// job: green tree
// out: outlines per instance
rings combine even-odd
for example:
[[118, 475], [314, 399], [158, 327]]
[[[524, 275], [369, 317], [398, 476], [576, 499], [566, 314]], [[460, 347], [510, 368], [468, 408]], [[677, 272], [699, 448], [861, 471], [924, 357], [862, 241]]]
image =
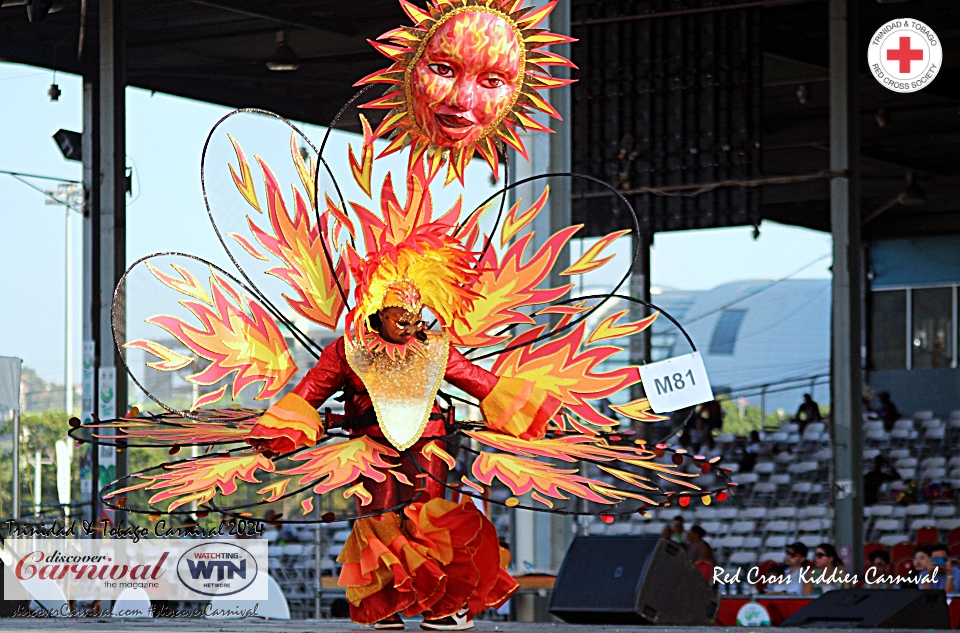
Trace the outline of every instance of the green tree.
[[[56, 458], [55, 445], [58, 440], [66, 437], [69, 429], [68, 416], [62, 411], [51, 410], [37, 413], [25, 413], [21, 415], [20, 462], [20, 496], [21, 504], [32, 503], [37, 451], [39, 451], [41, 464], [41, 501], [46, 502], [56, 502], [58, 498], [56, 482]], [[13, 471], [12, 450], [5, 448], [0, 458], [0, 516], [12, 516], [12, 475]], [[79, 496], [79, 451], [75, 450], [71, 464], [72, 497], [76, 500]], [[4, 421], [0, 427], [0, 434], [12, 436], [13, 426], [13, 418]]]

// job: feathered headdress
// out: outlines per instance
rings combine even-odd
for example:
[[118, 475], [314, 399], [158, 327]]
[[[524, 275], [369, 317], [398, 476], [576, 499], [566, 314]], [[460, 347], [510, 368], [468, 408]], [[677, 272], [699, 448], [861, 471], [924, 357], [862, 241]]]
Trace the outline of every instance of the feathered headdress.
[[[366, 253], [365, 258], [349, 245], [345, 247], [347, 264], [354, 282], [355, 305], [346, 316], [345, 334], [360, 341], [370, 350], [396, 347], [373, 335], [368, 318], [382, 308], [399, 304], [412, 312], [418, 312], [417, 302], [435, 315], [442, 327], [448, 327], [472, 310], [477, 294], [472, 289], [481, 275], [477, 265], [478, 254], [471, 252], [457, 236], [456, 223], [459, 217], [459, 204], [435, 221], [432, 217], [432, 199], [426, 186], [427, 178], [421, 164], [409, 174], [407, 197], [402, 208], [394, 195], [389, 176], [384, 184], [380, 215], [357, 204], [352, 205], [360, 220]], [[394, 299], [385, 303], [389, 296]]]

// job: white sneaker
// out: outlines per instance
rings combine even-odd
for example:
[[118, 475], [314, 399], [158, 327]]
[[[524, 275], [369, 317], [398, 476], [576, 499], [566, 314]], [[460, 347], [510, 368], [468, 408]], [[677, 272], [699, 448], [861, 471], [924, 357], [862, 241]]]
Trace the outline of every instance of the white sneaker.
[[453, 615], [437, 619], [424, 619], [420, 626], [423, 630], [450, 631], [460, 631], [469, 630], [474, 628], [474, 623], [467, 607], [465, 607]]
[[398, 612], [373, 624], [373, 628], [379, 630], [404, 630], [404, 622]]

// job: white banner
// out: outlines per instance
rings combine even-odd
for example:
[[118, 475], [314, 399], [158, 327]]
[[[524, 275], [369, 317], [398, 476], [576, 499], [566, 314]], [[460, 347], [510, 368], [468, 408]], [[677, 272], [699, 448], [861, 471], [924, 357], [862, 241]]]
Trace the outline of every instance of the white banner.
[[81, 411], [81, 422], [84, 424], [92, 423], [95, 403], [95, 396], [94, 391], [95, 387], [94, 374], [95, 352], [95, 342], [92, 340], [87, 340], [83, 342], [82, 363], [82, 388]]
[[[94, 378], [95, 344], [94, 340], [85, 340], [83, 344], [82, 377], [81, 423], [86, 424], [93, 423], [93, 418], [95, 402], [95, 382]], [[81, 452], [79, 478], [80, 476], [80, 495], [82, 501], [89, 501], [92, 497], [92, 445], [86, 444], [79, 448]]]
[[[100, 367], [98, 375], [98, 404], [97, 408], [98, 416], [101, 421], [111, 420], [117, 418], [116, 405], [116, 369], [112, 367]], [[98, 480], [101, 487], [116, 480], [116, 450], [114, 446], [100, 445], [99, 450], [99, 476]]]
[[642, 383], [648, 400], [653, 411], [657, 413], [666, 413], [713, 400], [714, 396], [699, 352], [692, 353], [645, 365], [639, 367]]
[[25, 592], [36, 600], [116, 600], [125, 589], [141, 588], [154, 600], [196, 601], [229, 596], [231, 600], [266, 600], [268, 595], [268, 545], [266, 539], [60, 539], [15, 538], [5, 540], [4, 563], [12, 574], [4, 573], [5, 580], [15, 579], [12, 587], [9, 582], [4, 582], [4, 600], [15, 599]]
[[5, 408], [12, 409], [16, 411], [20, 411], [20, 404], [19, 400], [22, 359], [13, 357], [0, 357], [0, 408]]

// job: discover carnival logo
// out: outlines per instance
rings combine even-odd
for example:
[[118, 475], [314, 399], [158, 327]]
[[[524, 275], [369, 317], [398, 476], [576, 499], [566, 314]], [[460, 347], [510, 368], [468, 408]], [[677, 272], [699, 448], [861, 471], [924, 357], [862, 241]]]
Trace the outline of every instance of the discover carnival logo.
[[5, 580], [12, 581], [3, 585], [4, 600], [56, 600], [65, 595], [82, 600], [117, 600], [123, 591], [133, 588], [144, 589], [153, 600], [186, 601], [224, 596], [239, 600], [262, 600], [268, 596], [268, 545], [265, 539], [70, 539], [14, 538], [4, 540], [4, 550], [9, 556], [5, 561]]
[[224, 596], [236, 594], [244, 590], [252, 584], [256, 578], [258, 569], [255, 557], [245, 549], [235, 544], [211, 542], [199, 545], [188, 550], [179, 558], [177, 565], [177, 574], [181, 583], [193, 592], [208, 596]]
[[868, 48], [868, 63], [871, 73], [883, 86], [895, 92], [906, 93], [916, 92], [930, 84], [934, 79], [942, 66], [943, 52], [940, 41], [933, 29], [922, 22], [912, 19], [898, 19], [890, 21], [879, 28], [870, 41]]

